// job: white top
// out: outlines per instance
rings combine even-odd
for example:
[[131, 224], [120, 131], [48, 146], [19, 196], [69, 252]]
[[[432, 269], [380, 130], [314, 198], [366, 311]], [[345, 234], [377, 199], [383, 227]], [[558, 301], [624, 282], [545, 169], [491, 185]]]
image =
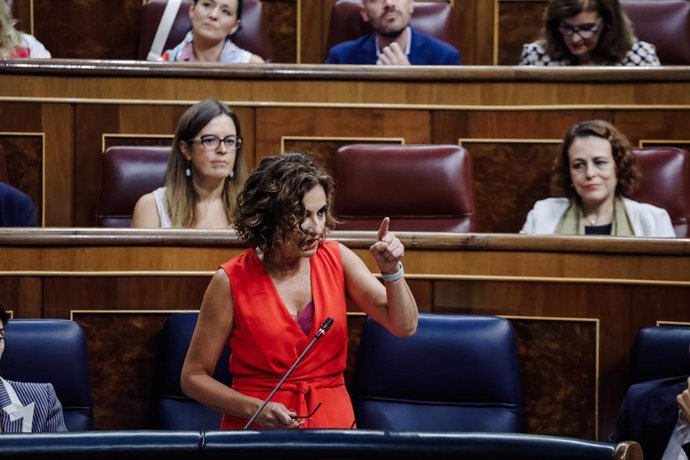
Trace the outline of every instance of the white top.
[[[644, 237], [676, 237], [670, 218], [666, 210], [649, 204], [639, 202], [623, 197], [623, 202], [635, 236]], [[536, 202], [532, 210], [528, 213], [526, 221], [520, 233], [525, 234], [554, 234], [559, 221], [570, 205], [570, 200], [566, 198], [548, 198]]]
[[[194, 54], [193, 45], [193, 35], [191, 30], [186, 35], [183, 41], [174, 48], [164, 53], [163, 60], [174, 61], [193, 62], [197, 60]], [[239, 47], [232, 42], [230, 38], [226, 36], [223, 49], [219, 57], [218, 62], [223, 63], [234, 63], [245, 64], [250, 63], [252, 53]]]
[[169, 228], [173, 227], [171, 219], [168, 213], [167, 206], [167, 201], [165, 195], [166, 191], [166, 187], [161, 187], [153, 191], [153, 194], [157, 208], [160, 220], [160, 228]]
[[687, 460], [687, 456], [686, 456], [682, 446], [690, 441], [690, 428], [687, 422], [684, 421], [679, 410], [679, 413], [676, 424], [672, 433], [661, 460]]
[[21, 33], [21, 37], [23, 42], [24, 47], [29, 48], [30, 58], [51, 58], [51, 54], [45, 47], [41, 42], [31, 35], [23, 33]]

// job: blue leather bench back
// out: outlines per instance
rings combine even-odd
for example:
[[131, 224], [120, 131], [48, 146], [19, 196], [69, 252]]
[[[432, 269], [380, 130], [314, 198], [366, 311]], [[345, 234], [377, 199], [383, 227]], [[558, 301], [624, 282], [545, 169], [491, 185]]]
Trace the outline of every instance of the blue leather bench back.
[[[199, 313], [174, 313], [167, 319], [161, 334], [157, 359], [156, 405], [154, 417], [154, 427], [159, 429], [182, 430], [210, 430], [220, 428], [221, 414], [210, 409], [191, 399], [184, 394], [180, 386], [180, 377], [183, 363], [191, 340]], [[228, 370], [229, 356], [229, 351], [226, 346], [218, 362], [214, 378], [230, 386], [232, 378]]]
[[8, 321], [5, 333], [6, 349], [0, 361], [0, 375], [5, 378], [18, 381], [44, 383], [52, 383], [63, 408], [66, 427], [70, 431], [78, 431], [91, 430], [93, 423], [93, 404], [91, 396], [90, 375], [88, 360], [86, 338], [83, 330], [76, 322], [65, 320], [43, 319], [20, 319]]
[[365, 324], [360, 345], [355, 378], [353, 399], [358, 427], [368, 429], [427, 431], [521, 432], [523, 428], [523, 409], [517, 348], [513, 329], [507, 320], [495, 317], [421, 314], [416, 335], [409, 338], [396, 338], [373, 320], [368, 319]]

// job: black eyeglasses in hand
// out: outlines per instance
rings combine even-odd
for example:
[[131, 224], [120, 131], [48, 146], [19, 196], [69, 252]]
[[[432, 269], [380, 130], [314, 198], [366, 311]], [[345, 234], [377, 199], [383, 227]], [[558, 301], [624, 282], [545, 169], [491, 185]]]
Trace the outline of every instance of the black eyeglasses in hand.
[[312, 418], [321, 406], [322, 402], [319, 402], [311, 412], [307, 415], [297, 415], [291, 416], [292, 419], [299, 420], [306, 420]]

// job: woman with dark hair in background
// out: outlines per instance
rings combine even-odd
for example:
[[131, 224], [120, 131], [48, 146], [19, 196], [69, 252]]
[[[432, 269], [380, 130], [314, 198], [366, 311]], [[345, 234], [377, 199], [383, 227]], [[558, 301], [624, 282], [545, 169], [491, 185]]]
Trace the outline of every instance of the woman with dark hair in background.
[[263, 63], [264, 59], [246, 50], [240, 48], [232, 42], [231, 37], [240, 26], [242, 11], [242, 0], [195, 0], [190, 7], [189, 13], [192, 23], [192, 29], [181, 43], [171, 50], [166, 51], [163, 55], [163, 61], [187, 61], [233, 63]]
[[183, 115], [178, 124], [166, 173], [165, 186], [143, 196], [136, 202], [131, 227], [229, 228], [232, 220], [232, 206], [247, 174], [242, 151], [242, 138], [239, 117], [225, 104], [213, 99], [206, 99], [192, 106]]
[[[298, 366], [255, 420], [253, 428], [349, 428], [355, 426], [351, 401], [344, 384], [347, 350], [346, 298], [395, 335], [408, 336], [416, 332], [418, 314], [416, 302], [405, 280], [401, 260], [405, 250], [400, 240], [388, 231], [389, 219], [384, 217], [378, 232], [378, 240], [368, 249], [382, 273], [384, 283], [379, 282], [355, 253], [337, 242], [326, 240], [326, 232], [336, 224], [332, 214], [333, 180], [302, 153], [288, 153], [265, 158], [247, 180], [234, 211], [237, 234], [252, 247], [220, 267], [208, 286], [182, 372], [181, 383], [185, 393], [205, 405], [224, 413], [221, 429], [236, 429], [244, 426], [310, 342], [326, 318], [334, 318], [333, 325]], [[214, 379], [213, 374], [223, 347], [229, 346], [231, 350], [229, 369], [233, 376], [232, 389]]]
[[610, 123], [600, 120], [593, 120], [579, 123], [570, 128], [566, 134], [556, 161], [553, 178], [555, 188], [565, 197], [559, 198], [549, 198], [537, 202], [528, 215], [521, 233], [534, 234], [562, 234], [575, 235], [594, 234], [620, 236], [676, 237], [669, 215], [665, 210], [649, 204], [640, 203], [624, 197], [636, 189], [639, 178], [635, 156], [627, 139]]
[[634, 35], [631, 22], [622, 10], [618, 0], [550, 0], [545, 11], [545, 22], [541, 37], [538, 41], [524, 45], [518, 65], [553, 66], [601, 65], [644, 66], [660, 66], [655, 47], [652, 44], [638, 40]]

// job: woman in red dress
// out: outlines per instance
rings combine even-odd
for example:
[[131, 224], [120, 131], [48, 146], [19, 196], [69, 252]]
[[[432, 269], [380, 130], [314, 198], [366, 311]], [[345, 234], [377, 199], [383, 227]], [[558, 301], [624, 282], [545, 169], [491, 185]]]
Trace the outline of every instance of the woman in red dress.
[[[183, 368], [181, 382], [185, 393], [207, 406], [223, 412], [222, 429], [242, 428], [309, 343], [324, 320], [329, 317], [334, 319], [333, 326], [306, 356], [255, 420], [253, 428], [350, 428], [354, 423], [353, 409], [343, 379], [347, 349], [346, 297], [395, 335], [408, 337], [416, 331], [418, 313], [416, 303], [405, 280], [401, 260], [405, 247], [389, 230], [389, 218], [384, 218], [370, 251], [383, 275], [384, 283], [379, 282], [355, 253], [339, 243], [325, 240], [326, 231], [335, 227], [332, 212], [333, 184], [331, 178], [303, 154], [289, 153], [265, 158], [246, 182], [235, 209], [234, 224], [238, 234], [252, 248], [223, 265], [215, 274], [206, 291], [197, 324]], [[229, 345], [231, 350], [230, 370], [233, 375], [232, 389], [212, 377], [223, 347]]]

